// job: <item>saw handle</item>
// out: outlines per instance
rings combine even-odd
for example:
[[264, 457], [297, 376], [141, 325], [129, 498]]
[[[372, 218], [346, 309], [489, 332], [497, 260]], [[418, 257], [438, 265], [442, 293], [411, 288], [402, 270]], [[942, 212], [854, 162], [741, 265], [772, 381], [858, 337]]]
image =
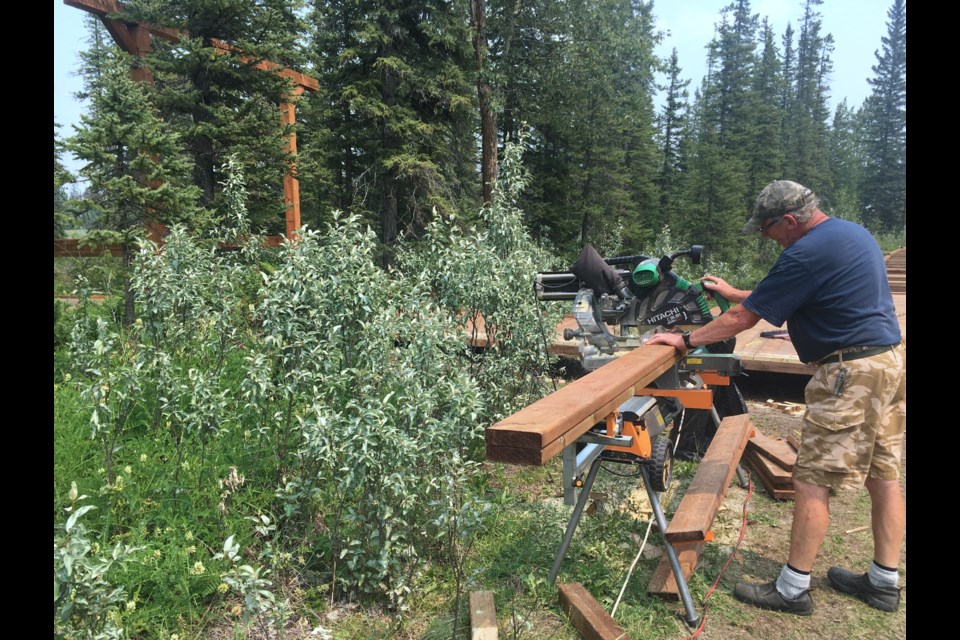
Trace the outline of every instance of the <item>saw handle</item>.
[[729, 310], [730, 306], [730, 302], [724, 297], [718, 293], [707, 290], [708, 294], [715, 300], [722, 313], [724, 313]]

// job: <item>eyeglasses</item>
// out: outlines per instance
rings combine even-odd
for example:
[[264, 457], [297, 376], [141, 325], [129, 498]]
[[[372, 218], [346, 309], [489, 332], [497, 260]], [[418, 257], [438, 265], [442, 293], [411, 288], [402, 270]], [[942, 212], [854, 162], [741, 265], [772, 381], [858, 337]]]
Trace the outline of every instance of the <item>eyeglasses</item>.
[[759, 230], [760, 235], [766, 234], [769, 230], [771, 228], [780, 222], [783, 218], [783, 215], [771, 221], [771, 222], [760, 227]]

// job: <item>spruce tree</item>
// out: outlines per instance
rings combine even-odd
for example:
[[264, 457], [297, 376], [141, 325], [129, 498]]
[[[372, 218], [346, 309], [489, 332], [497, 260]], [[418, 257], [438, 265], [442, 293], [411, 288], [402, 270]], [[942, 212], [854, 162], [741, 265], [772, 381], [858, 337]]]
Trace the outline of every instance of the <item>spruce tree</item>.
[[830, 115], [827, 105], [829, 94], [829, 79], [832, 68], [833, 37], [829, 34], [821, 35], [822, 21], [817, 8], [822, 4], [822, 0], [806, 0], [797, 48], [796, 69], [793, 91], [793, 102], [787, 107], [787, 121], [792, 137], [786, 154], [792, 158], [786, 177], [808, 186], [818, 193], [825, 206], [829, 205], [832, 194], [832, 181], [829, 169], [829, 135], [827, 122]]
[[[123, 244], [125, 265], [129, 266], [135, 242], [145, 235], [145, 224], [149, 222], [198, 224], [196, 203], [200, 191], [189, 182], [190, 161], [183, 155], [180, 139], [159, 116], [154, 108], [148, 86], [130, 78], [132, 58], [114, 47], [106, 56], [101, 48], [94, 51], [97, 67], [85, 67], [88, 73], [85, 77], [90, 103], [89, 113], [82, 116], [76, 132], [67, 142], [67, 147], [83, 164], [78, 173], [88, 184], [82, 200], [96, 213], [95, 230], [88, 237], [93, 242]], [[126, 284], [125, 323], [132, 323], [134, 308], [128, 280]]]
[[60, 125], [54, 120], [54, 135], [53, 139], [54, 147], [53, 192], [54, 199], [53, 204], [53, 225], [54, 239], [64, 237], [65, 231], [71, 224], [73, 219], [68, 210], [69, 194], [68, 196], [66, 185], [73, 182], [75, 178], [62, 163], [62, 155], [64, 151], [64, 144], [59, 134]]
[[756, 111], [755, 98], [751, 87], [756, 57], [754, 52], [758, 17], [750, 13], [749, 3], [745, 0], [740, 0], [724, 9], [714, 38], [708, 46], [708, 73], [698, 94], [696, 109], [696, 137], [686, 190], [687, 205], [683, 227], [677, 235], [685, 241], [709, 245], [712, 254], [733, 263], [738, 253], [738, 236], [745, 217], [746, 205], [754, 194], [750, 194], [749, 178], [752, 120]]
[[680, 80], [681, 68], [678, 63], [677, 49], [673, 47], [667, 69], [667, 84], [663, 88], [666, 92], [664, 103], [658, 118], [658, 134], [662, 160], [657, 178], [657, 185], [659, 192], [659, 209], [654, 228], [658, 231], [669, 222], [672, 216], [678, 213], [679, 185], [680, 176], [686, 168], [681, 146], [688, 135], [689, 118], [688, 89], [691, 80]]
[[376, 221], [385, 250], [383, 264], [390, 264], [392, 247], [402, 232], [419, 233], [434, 211], [455, 212], [464, 200], [473, 210], [481, 190], [476, 169], [478, 158], [475, 142], [476, 92], [471, 86], [474, 67], [467, 13], [461, 8], [436, 0], [412, 2], [362, 0], [354, 3], [314, 3], [310, 20], [318, 29], [314, 53], [321, 82], [329, 78], [328, 102], [324, 110], [324, 123], [336, 145], [328, 161], [338, 201]]
[[832, 214], [847, 218], [860, 218], [860, 206], [859, 199], [864, 160], [863, 156], [862, 111], [849, 108], [845, 99], [835, 109], [831, 130], [830, 153], [830, 170], [834, 179], [833, 208]]
[[285, 207], [282, 181], [294, 161], [287, 152], [288, 133], [280, 124], [280, 102], [292, 99], [290, 82], [276, 73], [256, 68], [265, 61], [297, 70], [305, 62], [299, 45], [305, 30], [298, 15], [303, 3], [299, 0], [269, 0], [261, 3], [244, 0], [129, 0], [125, 13], [138, 22], [174, 29], [182, 35], [176, 43], [153, 38], [153, 50], [145, 62], [150, 67], [156, 82], [156, 104], [162, 115], [183, 138], [193, 163], [193, 181], [202, 190], [202, 204], [221, 217], [227, 213], [221, 185], [226, 177], [219, 174], [228, 156], [240, 163], [247, 185], [249, 213], [254, 230], [276, 234], [285, 232]]
[[864, 143], [865, 163], [861, 194], [862, 218], [870, 227], [883, 231], [900, 231], [905, 226], [906, 186], [906, 12], [904, 0], [895, 0], [888, 11], [887, 35], [882, 38], [882, 50], [874, 53], [878, 63], [871, 68], [875, 76], [868, 81], [873, 89], [864, 106]]
[[781, 177], [783, 157], [782, 123], [784, 116], [780, 99], [784, 90], [784, 80], [781, 69], [781, 64], [772, 29], [768, 20], [764, 18], [761, 35], [761, 48], [752, 79], [752, 108], [749, 116], [751, 120], [751, 135], [747, 141], [748, 172], [746, 202], [748, 208], [752, 205], [753, 199], [766, 184]]
[[524, 161], [533, 176], [523, 206], [533, 236], [550, 239], [565, 255], [575, 255], [582, 243], [595, 243], [602, 252], [618, 251], [625, 242], [632, 249], [650, 236], [659, 202], [654, 182], [659, 162], [653, 139], [654, 38], [650, 3], [615, 0], [566, 3], [544, 0], [522, 7], [514, 27], [518, 30], [508, 57], [500, 60], [501, 71], [507, 78], [507, 112], [504, 118], [505, 136], [513, 134], [510, 128], [524, 121], [531, 127], [531, 142]]

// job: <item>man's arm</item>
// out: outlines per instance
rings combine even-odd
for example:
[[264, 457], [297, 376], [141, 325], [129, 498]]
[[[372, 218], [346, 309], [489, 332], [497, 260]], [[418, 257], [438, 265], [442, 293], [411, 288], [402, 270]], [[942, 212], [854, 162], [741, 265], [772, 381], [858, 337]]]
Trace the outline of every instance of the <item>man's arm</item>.
[[[690, 344], [694, 347], [710, 344], [724, 340], [756, 325], [761, 317], [743, 306], [738, 304], [725, 313], [719, 316], [707, 324], [697, 329], [690, 334], [689, 339]], [[648, 340], [646, 344], [667, 344], [673, 346], [683, 355], [687, 350], [680, 333], [657, 333]]]

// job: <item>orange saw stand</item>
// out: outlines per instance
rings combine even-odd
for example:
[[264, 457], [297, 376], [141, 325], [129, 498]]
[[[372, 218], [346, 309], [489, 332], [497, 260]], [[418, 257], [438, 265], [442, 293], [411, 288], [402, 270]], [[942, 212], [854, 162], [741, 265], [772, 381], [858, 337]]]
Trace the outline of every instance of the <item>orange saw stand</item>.
[[[696, 350], [658, 377], [652, 385], [638, 391], [570, 445], [564, 448], [562, 454], [565, 503], [575, 505], [548, 578], [551, 583], [555, 582], [568, 548], [585, 507], [603, 461], [634, 466], [644, 483], [661, 536], [666, 534], [668, 526], [657, 494], [668, 489], [672, 476], [672, 457], [680, 433], [669, 430], [667, 425], [678, 420], [686, 408], [709, 410], [718, 428], [721, 420], [714, 405], [712, 386], [730, 385], [730, 376], [741, 374], [742, 368], [739, 356], [714, 354]], [[665, 538], [665, 548], [685, 611], [687, 625], [697, 627], [699, 620], [676, 551]], [[741, 486], [747, 487], [747, 479], [739, 464], [736, 469]]]

